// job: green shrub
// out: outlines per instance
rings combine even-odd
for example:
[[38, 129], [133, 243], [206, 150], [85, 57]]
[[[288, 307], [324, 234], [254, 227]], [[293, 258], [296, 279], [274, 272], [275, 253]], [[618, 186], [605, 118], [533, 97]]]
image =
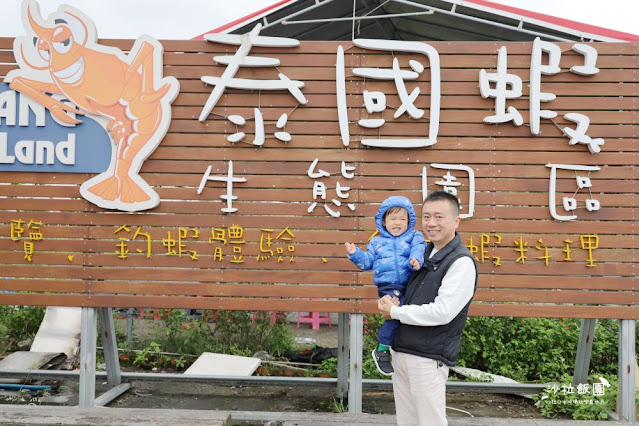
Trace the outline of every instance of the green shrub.
[[18, 342], [34, 337], [38, 330], [44, 316], [45, 311], [45, 307], [35, 306], [0, 305], [0, 339], [2, 339], [2, 343], [0, 347], [4, 351], [14, 351]]
[[158, 333], [155, 340], [161, 347], [163, 351], [184, 354], [199, 355], [204, 352], [215, 352], [216, 347], [213, 332], [211, 326], [208, 321], [210, 315], [209, 310], [199, 318], [192, 318], [182, 309], [164, 310], [156, 326]]
[[271, 319], [271, 312], [258, 311], [254, 314], [243, 311], [217, 311], [216, 314], [214, 335], [221, 350], [229, 350], [236, 351], [242, 354], [250, 355], [258, 351], [265, 351], [272, 355], [280, 355], [292, 349], [292, 336], [290, 324], [283, 313], [277, 313], [275, 323]]
[[272, 324], [270, 312], [256, 312], [254, 319], [250, 312], [242, 311], [204, 311], [200, 317], [193, 317], [181, 309], [160, 310], [157, 316], [157, 323], [154, 328], [156, 333], [147, 337], [148, 341], [132, 343], [130, 349], [140, 346], [144, 349], [154, 342], [164, 352], [198, 356], [204, 352], [214, 352], [245, 356], [250, 356], [258, 351], [265, 351], [273, 355], [278, 355], [288, 351], [292, 348], [292, 337], [290, 324], [285, 319], [284, 314], [278, 313], [276, 322]]
[[[557, 380], [565, 374], [573, 374], [577, 345], [580, 329], [580, 319], [521, 318], [505, 317], [469, 317], [463, 333], [458, 364], [491, 373], [503, 375], [519, 381], [550, 381]], [[618, 320], [599, 320], [595, 329], [590, 369], [605, 374], [615, 375], [617, 370], [618, 348]]]
[[[458, 364], [491, 373], [506, 376], [518, 381], [544, 381], [556, 379], [568, 371], [572, 371], [578, 336], [578, 321], [571, 320], [563, 321], [541, 318], [516, 318], [470, 317], [463, 333]], [[577, 327], [577, 333], [571, 330]]]
[[9, 348], [8, 347], [8, 330], [6, 326], [0, 322], [0, 354], [7, 352]]
[[378, 335], [379, 329], [384, 322], [385, 321], [381, 315], [364, 315], [364, 325], [363, 348], [363, 362], [362, 369], [364, 378], [379, 379], [390, 379], [390, 377], [383, 375], [378, 371], [371, 354], [374, 349], [378, 347]]

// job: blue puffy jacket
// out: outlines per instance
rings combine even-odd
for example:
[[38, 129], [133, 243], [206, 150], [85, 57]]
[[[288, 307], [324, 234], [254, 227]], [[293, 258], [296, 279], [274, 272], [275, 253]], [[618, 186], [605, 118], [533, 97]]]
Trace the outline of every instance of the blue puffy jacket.
[[[409, 265], [409, 261], [414, 258], [422, 265], [424, 261], [424, 256], [426, 244], [423, 235], [414, 229], [416, 222], [416, 217], [414, 209], [410, 200], [402, 196], [391, 196], [382, 203], [375, 217], [376, 224], [379, 234], [372, 238], [365, 252], [357, 248], [354, 254], [349, 254], [348, 258], [359, 268], [363, 270], [373, 269], [374, 281], [379, 289], [380, 293], [391, 294], [391, 290], [400, 290], [402, 295], [406, 283], [413, 268]], [[408, 212], [409, 222], [407, 229], [403, 234], [395, 237], [388, 232], [383, 224], [383, 218], [386, 211], [390, 208], [395, 206], [404, 208]]]

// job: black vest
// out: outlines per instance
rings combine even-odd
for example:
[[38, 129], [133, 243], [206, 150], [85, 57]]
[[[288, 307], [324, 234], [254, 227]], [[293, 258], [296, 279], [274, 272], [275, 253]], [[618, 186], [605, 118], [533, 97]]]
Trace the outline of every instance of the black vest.
[[[450, 366], [454, 365], [458, 355], [461, 335], [467, 316], [470, 301], [449, 324], [438, 326], [417, 326], [401, 324], [394, 338], [393, 350], [441, 361]], [[434, 247], [430, 242], [426, 249], [424, 265], [420, 270], [412, 273], [406, 287], [404, 305], [421, 305], [433, 302], [437, 295], [443, 278], [454, 261], [463, 256], [470, 257], [475, 264], [475, 290], [478, 276], [476, 263], [473, 256], [461, 241], [457, 233], [453, 240], [429, 259], [430, 254]]]

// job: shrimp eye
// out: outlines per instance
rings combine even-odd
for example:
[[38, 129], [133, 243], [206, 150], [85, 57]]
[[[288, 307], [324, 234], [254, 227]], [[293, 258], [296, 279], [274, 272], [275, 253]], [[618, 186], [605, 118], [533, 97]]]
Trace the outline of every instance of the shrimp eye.
[[39, 40], [34, 40], [35, 43], [36, 41], [36, 46], [38, 50], [39, 55], [45, 60], [48, 61], [50, 60], [50, 48], [47, 42], [41, 39]]
[[63, 54], [69, 52], [71, 48], [72, 44], [72, 37], [70, 37], [60, 42], [53, 42], [53, 46], [56, 51]]
[[54, 30], [52, 40], [53, 48], [59, 53], [64, 54], [69, 52], [73, 44], [73, 37], [71, 32], [69, 28], [62, 25], [58, 25]]

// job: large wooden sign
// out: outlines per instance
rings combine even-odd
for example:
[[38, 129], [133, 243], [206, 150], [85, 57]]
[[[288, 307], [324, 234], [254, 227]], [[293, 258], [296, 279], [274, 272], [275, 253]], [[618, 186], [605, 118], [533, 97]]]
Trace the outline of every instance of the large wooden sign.
[[[329, 310], [339, 312], [376, 312], [371, 272], [359, 272], [346, 258], [343, 242], [351, 241], [363, 248], [374, 231], [373, 215], [388, 195], [406, 195], [419, 210], [426, 192], [440, 188], [456, 194], [462, 205], [461, 237], [478, 259], [481, 276], [472, 315], [545, 316], [637, 319], [637, 153], [638, 145], [636, 75], [639, 63], [637, 44], [509, 43], [466, 43], [359, 40], [352, 42], [305, 42], [260, 36], [258, 27], [247, 36], [217, 35], [206, 41], [163, 41], [163, 76], [179, 81], [179, 93], [171, 108], [169, 131], [140, 167], [139, 175], [159, 196], [158, 206], [134, 214], [97, 206], [83, 198], [82, 184], [99, 173], [32, 172], [5, 167], [0, 170], [0, 286], [2, 303], [95, 306], [124, 306], [267, 310]], [[7, 158], [59, 161], [46, 130], [24, 142], [15, 129], [33, 126], [38, 113], [24, 93], [0, 90], [0, 161], [8, 165]], [[0, 76], [20, 72], [13, 39], [0, 39]], [[100, 40], [100, 45], [128, 52], [141, 50], [133, 41]], [[55, 124], [48, 112], [43, 129]]]

